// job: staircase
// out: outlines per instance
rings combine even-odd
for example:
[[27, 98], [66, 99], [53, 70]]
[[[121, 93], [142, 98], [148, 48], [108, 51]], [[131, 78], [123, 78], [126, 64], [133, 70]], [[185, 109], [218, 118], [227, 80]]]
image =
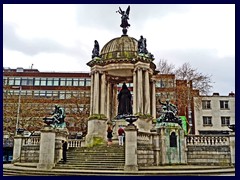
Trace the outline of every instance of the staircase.
[[54, 169], [63, 169], [94, 170], [124, 170], [125, 159], [124, 150], [124, 146], [120, 146], [113, 144], [112, 146], [108, 147], [105, 145], [97, 146], [90, 148], [85, 147], [77, 148], [70, 148], [67, 152], [67, 161], [64, 165], [62, 161], [61, 161], [57, 164], [56, 165]]

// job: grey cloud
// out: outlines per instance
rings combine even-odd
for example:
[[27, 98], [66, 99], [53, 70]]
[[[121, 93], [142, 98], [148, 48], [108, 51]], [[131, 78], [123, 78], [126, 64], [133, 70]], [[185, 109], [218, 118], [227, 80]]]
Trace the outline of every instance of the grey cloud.
[[122, 11], [127, 9], [128, 5], [130, 5], [130, 16], [129, 23], [137, 27], [134, 28], [141, 28], [148, 19], [155, 18], [162, 18], [170, 13], [183, 12], [189, 10], [191, 5], [171, 4], [95, 4], [93, 5], [77, 5], [77, 21], [80, 26], [83, 24], [90, 27], [96, 28], [103, 28], [111, 31], [115, 31], [120, 27], [121, 15], [115, 12], [121, 7]]
[[68, 48], [59, 44], [59, 43], [49, 39], [43, 38], [35, 38], [30, 40], [22, 38], [17, 35], [15, 29], [17, 27], [12, 24], [7, 23], [3, 23], [3, 47], [7, 49], [12, 50], [19, 51], [25, 54], [30, 55], [32, 56], [43, 52], [50, 53], [65, 53], [69, 55], [73, 55], [80, 54], [81, 52], [81, 45], [76, 45], [80, 48]]

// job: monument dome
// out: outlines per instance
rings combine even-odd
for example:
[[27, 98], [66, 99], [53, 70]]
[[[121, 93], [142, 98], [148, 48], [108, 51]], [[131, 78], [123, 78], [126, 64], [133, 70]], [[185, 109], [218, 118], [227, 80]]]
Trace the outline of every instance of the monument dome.
[[138, 43], [138, 42], [135, 38], [127, 36], [128, 35], [123, 35], [123, 36], [115, 38], [111, 40], [103, 46], [103, 47], [100, 54], [103, 61], [113, 60], [117, 61], [115, 60], [127, 61], [132, 60], [132, 59], [137, 57]]

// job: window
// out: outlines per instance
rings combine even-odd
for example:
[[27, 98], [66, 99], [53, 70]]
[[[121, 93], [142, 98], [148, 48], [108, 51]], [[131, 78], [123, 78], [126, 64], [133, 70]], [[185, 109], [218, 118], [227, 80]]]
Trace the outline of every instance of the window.
[[221, 124], [222, 126], [226, 126], [230, 125], [230, 117], [221, 117]]
[[85, 86], [85, 79], [80, 79], [79, 82], [79, 86]]
[[61, 78], [60, 81], [60, 86], [65, 86], [66, 84], [65, 78]]
[[33, 86], [33, 78], [28, 78], [27, 81], [27, 85], [32, 86]]
[[59, 86], [59, 78], [54, 78], [53, 81], [53, 86]]
[[220, 101], [220, 108], [223, 109], [229, 109], [228, 101]]
[[203, 125], [206, 126], [212, 126], [212, 117], [208, 116], [203, 116]]
[[40, 78], [35, 78], [34, 84], [35, 86], [39, 86], [40, 84]]
[[177, 147], [177, 137], [175, 133], [176, 132], [172, 132], [170, 136], [170, 147]]
[[15, 84], [16, 86], [20, 86], [21, 79], [19, 78], [15, 78]]
[[211, 101], [209, 100], [203, 100], [202, 103], [202, 109], [211, 109]]
[[9, 85], [14, 85], [14, 78], [9, 78]]
[[90, 79], [86, 79], [86, 86], [91, 86], [91, 80]]
[[48, 78], [47, 81], [47, 86], [53, 86], [53, 78]]
[[46, 86], [46, 81], [47, 83], [46, 79], [47, 78], [41, 78], [41, 86]]
[[21, 86], [22, 85], [23, 86], [27, 85], [27, 78], [22, 78]]
[[73, 86], [78, 86], [78, 79], [75, 79], [74, 77], [73, 82]]
[[66, 85], [67, 86], [72, 86], [72, 79], [71, 78], [67, 78]]

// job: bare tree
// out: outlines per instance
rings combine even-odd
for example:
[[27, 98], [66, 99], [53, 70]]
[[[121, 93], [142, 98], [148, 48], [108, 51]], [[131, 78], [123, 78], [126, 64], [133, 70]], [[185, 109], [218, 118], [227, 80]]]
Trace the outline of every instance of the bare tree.
[[193, 89], [197, 89], [203, 95], [207, 95], [212, 87], [211, 83], [213, 83], [211, 79], [211, 75], [206, 75], [197, 71], [197, 69], [192, 68], [190, 64], [191, 63], [185, 63], [180, 67], [178, 68], [174, 71], [176, 76], [176, 79], [181, 80], [187, 80], [187, 82], [188, 82], [192, 81], [192, 85]]
[[174, 72], [175, 65], [171, 64], [170, 64], [166, 61], [168, 60], [162, 59], [161, 58], [157, 65], [157, 71], [159, 71], [159, 74], [173, 74]]
[[205, 95], [209, 94], [210, 91], [212, 87], [211, 83], [212, 84], [213, 83], [211, 79], [211, 75], [200, 73], [202, 72], [198, 72], [198, 70], [191, 67], [190, 63], [185, 63], [181, 66], [177, 68], [172, 64], [169, 64], [167, 60], [161, 59], [160, 59], [159, 63], [158, 61], [157, 69], [159, 72], [159, 74], [175, 74], [177, 80], [187, 80], [187, 82], [192, 82], [192, 88], [195, 89], [199, 90], [200, 94]]

